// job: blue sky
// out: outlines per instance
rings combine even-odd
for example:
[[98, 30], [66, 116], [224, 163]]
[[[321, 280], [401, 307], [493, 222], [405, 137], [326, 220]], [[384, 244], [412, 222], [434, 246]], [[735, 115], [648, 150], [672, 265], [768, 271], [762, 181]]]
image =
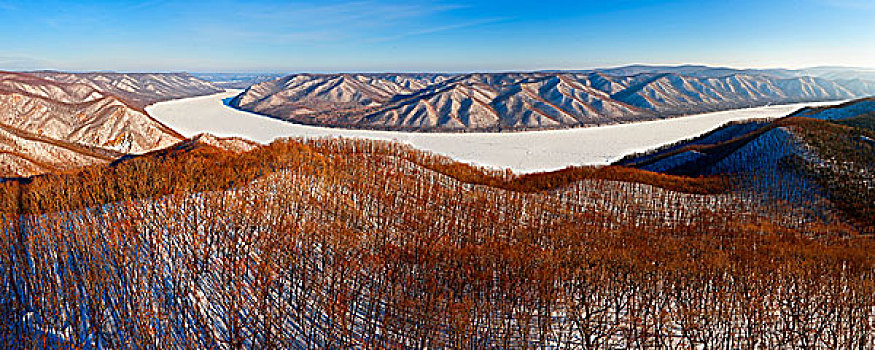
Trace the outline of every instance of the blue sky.
[[738, 67], [798, 67], [828, 65], [875, 67], [875, 0], [704, 0], [496, 1], [432, 0], [426, 1], [244, 1], [240, 0], [194, 1], [0, 1], [0, 69], [15, 70], [38, 69], [144, 71], [484, 71], [593, 68], [638, 63], [661, 64], [704, 64]]

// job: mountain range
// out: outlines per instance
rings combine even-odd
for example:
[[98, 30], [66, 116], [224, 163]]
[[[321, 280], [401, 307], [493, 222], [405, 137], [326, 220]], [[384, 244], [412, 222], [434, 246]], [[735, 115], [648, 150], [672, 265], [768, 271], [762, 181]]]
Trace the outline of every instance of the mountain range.
[[286, 75], [287, 74], [275, 73], [238, 73], [218, 72], [216, 73], [191, 73], [191, 75], [197, 78], [208, 82], [215, 86], [227, 89], [244, 89], [250, 86], [258, 83], [275, 79]]
[[221, 90], [205, 82], [184, 74], [68, 73], [22, 73], [0, 72], [0, 174], [4, 177], [16, 177], [68, 170], [88, 165], [111, 162], [126, 154], [137, 154], [167, 147], [182, 141], [185, 137], [151, 117], [141, 107], [162, 100], [212, 93]]
[[[505, 73], [434, 74], [389, 73], [297, 74], [255, 84], [230, 101], [233, 107], [301, 124], [351, 128], [417, 131], [495, 131], [549, 129], [598, 125], [657, 119], [705, 112], [784, 103], [851, 99], [875, 94], [875, 82], [863, 79], [831, 79], [808, 75], [803, 71], [777, 70], [740, 70], [692, 66], [670, 67], [631, 66], [597, 71]], [[827, 75], [839, 77], [856, 74], [831, 71]]]
[[28, 74], [48, 80], [63, 83], [75, 83], [87, 85], [104, 92], [112, 94], [124, 100], [135, 107], [142, 108], [154, 103], [187, 97], [212, 94], [224, 91], [224, 89], [204, 80], [195, 77], [187, 73], [134, 73], [94, 72], [76, 73], [49, 71], [28, 72]]
[[547, 72], [564, 72], [587, 73], [598, 72], [611, 75], [659, 74], [668, 73], [704, 78], [714, 78], [737, 74], [754, 75], [760, 75], [778, 78], [814, 77], [828, 79], [852, 80], [857, 79], [875, 81], [875, 69], [870, 68], [840, 67], [823, 66], [798, 69], [775, 68], [769, 69], [717, 67], [702, 65], [680, 65], [676, 66], [646, 65], [637, 64], [618, 67], [593, 69], [589, 70], [557, 71], [543, 71]]

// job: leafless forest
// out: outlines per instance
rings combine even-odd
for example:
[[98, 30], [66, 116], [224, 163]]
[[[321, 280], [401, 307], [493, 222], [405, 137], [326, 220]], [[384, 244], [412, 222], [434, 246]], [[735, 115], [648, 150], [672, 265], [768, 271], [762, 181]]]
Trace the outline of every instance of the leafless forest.
[[856, 225], [840, 218], [808, 215], [791, 202], [756, 200], [746, 181], [717, 176], [689, 178], [620, 167], [574, 168], [552, 173], [522, 175], [478, 168], [388, 142], [331, 140], [298, 141], [288, 139], [240, 155], [193, 143], [108, 165], [2, 184], [3, 229], [0, 259], [0, 341], [8, 348], [300, 348], [304, 349], [507, 348], [598, 349], [611, 348], [724, 349], [784, 348], [875, 349], [875, 242]]

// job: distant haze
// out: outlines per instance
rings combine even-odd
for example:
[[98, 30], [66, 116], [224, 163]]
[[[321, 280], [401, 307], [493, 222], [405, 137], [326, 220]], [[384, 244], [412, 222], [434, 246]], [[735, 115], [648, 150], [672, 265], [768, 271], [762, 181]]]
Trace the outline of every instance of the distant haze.
[[818, 66], [875, 67], [875, 2], [868, 0], [750, 0], [728, 1], [692, 0], [664, 1], [646, 0], [508, 1], [388, 1], [384, 0], [340, 1], [146, 1], [0, 1], [0, 45], [0, 70], [58, 69], [73, 70], [240, 72], [432, 71], [451, 72], [563, 69], [581, 69], [638, 63], [659, 64], [703, 64], [744, 68], [794, 68]]

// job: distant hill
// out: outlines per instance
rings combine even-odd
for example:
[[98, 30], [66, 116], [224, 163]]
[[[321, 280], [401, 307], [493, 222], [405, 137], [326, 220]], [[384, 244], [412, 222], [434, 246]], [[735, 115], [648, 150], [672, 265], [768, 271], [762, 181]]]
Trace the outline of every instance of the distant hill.
[[784, 103], [852, 99], [875, 94], [875, 82], [860, 79], [836, 80], [802, 75], [788, 71], [753, 71], [695, 66], [667, 67], [631, 66], [597, 71], [563, 72], [440, 74], [297, 74], [256, 84], [237, 96], [230, 104], [234, 107], [297, 123], [350, 128], [420, 131], [492, 131], [549, 129], [631, 122], [713, 111]]
[[226, 89], [244, 89], [255, 84], [271, 80], [285, 76], [285, 74], [275, 73], [191, 73], [192, 76], [210, 82], [212, 85]]
[[[715, 67], [700, 65], [663, 66], [657, 65], [629, 65], [620, 67], [573, 71], [567, 72], [587, 73], [598, 72], [613, 75], [660, 74], [677, 74], [703, 78], [721, 77], [738, 74], [771, 76], [777, 78], [813, 77], [837, 80], [866, 80], [875, 81], [875, 69], [869, 68], [841, 67], [816, 67], [797, 69], [784, 69], [780, 68], [770, 69], [744, 69], [724, 67]], [[555, 72], [565, 72], [567, 71], [551, 71]]]

